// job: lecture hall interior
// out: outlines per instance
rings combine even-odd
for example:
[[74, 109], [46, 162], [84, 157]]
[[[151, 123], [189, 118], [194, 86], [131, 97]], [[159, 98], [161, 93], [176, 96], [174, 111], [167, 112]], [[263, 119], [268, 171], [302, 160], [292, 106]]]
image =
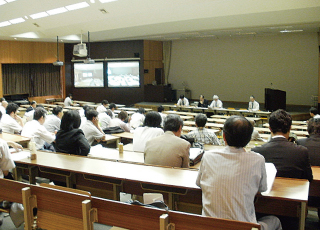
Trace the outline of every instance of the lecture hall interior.
[[[61, 103], [71, 93], [74, 101], [100, 103], [104, 99], [129, 108], [143, 107], [155, 111], [159, 105], [164, 105], [166, 110], [177, 110], [187, 117], [197, 110], [176, 108], [175, 104], [182, 93], [193, 106], [201, 94], [211, 103], [213, 95], [218, 95], [228, 114], [235, 114], [233, 110], [246, 111], [251, 94], [260, 104], [260, 110], [267, 113], [261, 115], [261, 129], [266, 128], [268, 107], [267, 90], [285, 92], [285, 109], [292, 114], [293, 120], [304, 121], [310, 118], [308, 109], [319, 106], [320, 52], [320, 0], [309, 1], [295, 0], [271, 1], [255, 0], [102, 0], [66, 0], [62, 1], [36, 0], [0, 0], [0, 97], [24, 99], [45, 104]], [[189, 223], [189, 229], [210, 229], [208, 225], [216, 223], [222, 229], [226, 226], [242, 226], [242, 223], [216, 222], [201, 217], [201, 192], [195, 184], [196, 169], [173, 171], [160, 168], [148, 175], [140, 172], [142, 164], [133, 164], [130, 159], [123, 162], [117, 158], [109, 161], [77, 158], [81, 167], [73, 166], [72, 159], [65, 158], [70, 170], [53, 170], [53, 165], [31, 167], [29, 163], [19, 163], [22, 171], [27, 171], [31, 179], [31, 174], [54, 175], [54, 179], [67, 180], [67, 186], [86, 191], [90, 190], [90, 195], [71, 190], [76, 200], [91, 200], [87, 220], [79, 214], [66, 218], [73, 221], [85, 229], [91, 229], [92, 222], [97, 222], [95, 229], [107, 229], [104, 225], [135, 229], [175, 229], [188, 229], [181, 222]], [[257, 210], [267, 214], [281, 215], [287, 211], [288, 217], [294, 217], [299, 229], [318, 229], [317, 205], [310, 209], [315, 213], [311, 222], [305, 221], [308, 192], [301, 198], [258, 196]], [[169, 212], [115, 202], [120, 199], [119, 192], [136, 192], [138, 199], [145, 192], [161, 192], [169, 207]], [[104, 173], [102, 167], [118, 170], [136, 170], [137, 175]], [[291, 187], [289, 192], [309, 190], [309, 184], [299, 184], [301, 189]], [[87, 173], [82, 166], [86, 160], [100, 168], [89, 168]], [[24, 184], [11, 184], [17, 189], [16, 196], [25, 196], [20, 190]], [[174, 175], [172, 181], [156, 178], [159, 174], [169, 176]], [[35, 185], [30, 185], [31, 194], [42, 194]], [[225, 116], [225, 111], [212, 111], [210, 115]], [[22, 199], [4, 196], [0, 200], [12, 198], [22, 203]], [[243, 225], [243, 229], [253, 229], [258, 226]], [[68, 210], [85, 208], [76, 205]], [[254, 114], [249, 117], [256, 118], [260, 116]], [[313, 192], [320, 197], [319, 190]], [[285, 202], [278, 207], [280, 200]], [[65, 211], [61, 215], [69, 216]], [[57, 207], [53, 212], [60, 212]], [[6, 181], [5, 186], [12, 183]], [[87, 47], [84, 53], [82, 47]]]

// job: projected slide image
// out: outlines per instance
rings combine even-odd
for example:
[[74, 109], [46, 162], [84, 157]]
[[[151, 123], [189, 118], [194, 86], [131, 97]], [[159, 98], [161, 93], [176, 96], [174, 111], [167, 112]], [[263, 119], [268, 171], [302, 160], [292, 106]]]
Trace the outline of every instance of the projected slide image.
[[128, 61], [126, 62], [108, 62], [108, 87], [138, 87], [140, 86], [139, 67], [139, 61]]
[[77, 87], [104, 87], [103, 72], [103, 63], [87, 64], [79, 63], [75, 63], [74, 66], [74, 86]]

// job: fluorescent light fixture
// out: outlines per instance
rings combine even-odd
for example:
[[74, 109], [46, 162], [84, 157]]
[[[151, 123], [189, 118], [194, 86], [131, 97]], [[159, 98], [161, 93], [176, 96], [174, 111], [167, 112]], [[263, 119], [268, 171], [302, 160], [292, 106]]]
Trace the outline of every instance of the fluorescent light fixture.
[[303, 32], [303, 30], [286, 30], [286, 29], [279, 32], [284, 33], [288, 33], [299, 32]]
[[11, 3], [9, 2], [17, 1], [15, 0], [6, 0], [6, 2]]
[[116, 1], [118, 0], [98, 0], [102, 3], [106, 3]]
[[11, 25], [12, 24], [8, 21], [3, 21], [5, 22], [0, 22], [0, 27], [3, 27]]
[[77, 35], [70, 35], [66, 36], [60, 37], [60, 39], [67, 40], [76, 41], [80, 41], [80, 37]]
[[15, 19], [9, 20], [10, 23], [15, 24], [21, 23], [25, 21], [24, 19], [20, 17], [21, 18], [17, 18]]
[[44, 12], [39, 12], [41, 13], [38, 13], [30, 15], [30, 16], [32, 19], [36, 19], [45, 17], [49, 16], [48, 13]]
[[90, 0], [91, 3], [95, 3], [95, 0]]
[[58, 8], [46, 11], [49, 15], [54, 15], [66, 12], [68, 11], [65, 7], [62, 7]]
[[39, 37], [36, 33], [32, 32], [28, 32], [26, 33], [14, 35], [10, 36], [13, 37], [28, 38], [39, 38]]
[[87, 2], [82, 2], [80, 3], [74, 4], [66, 6], [66, 7], [69, 11], [74, 10], [75, 10], [83, 8], [90, 6]]
[[3, 5], [7, 3], [6, 1], [2, 0], [0, 0], [0, 5]]

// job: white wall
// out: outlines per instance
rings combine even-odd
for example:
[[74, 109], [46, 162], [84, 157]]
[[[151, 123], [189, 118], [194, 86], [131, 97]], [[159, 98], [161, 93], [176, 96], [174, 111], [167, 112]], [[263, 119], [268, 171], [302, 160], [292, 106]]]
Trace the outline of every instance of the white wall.
[[217, 94], [222, 101], [248, 101], [250, 94], [255, 95], [257, 101], [264, 103], [264, 89], [271, 87], [272, 82], [273, 88], [283, 90], [287, 92], [287, 104], [306, 105], [311, 105], [311, 95], [318, 95], [318, 80], [319, 54], [318, 37], [317, 33], [310, 33], [306, 34], [290, 34], [255, 37], [239, 37], [223, 38], [174, 41], [172, 45], [172, 57], [169, 81], [172, 85], [174, 89], [181, 89], [184, 81], [187, 85], [187, 88], [191, 89], [193, 99], [196, 99], [202, 93], [207, 99], [212, 100], [213, 94]]

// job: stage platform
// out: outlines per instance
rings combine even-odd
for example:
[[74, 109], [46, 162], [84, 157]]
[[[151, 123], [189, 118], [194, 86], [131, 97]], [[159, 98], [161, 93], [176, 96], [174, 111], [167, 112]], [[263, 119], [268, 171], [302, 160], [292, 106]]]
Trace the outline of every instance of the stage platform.
[[[311, 106], [291, 105], [287, 105], [287, 110], [291, 115], [293, 119], [293, 120], [302, 121], [310, 119], [309, 110]], [[161, 105], [173, 105], [176, 103], [170, 102], [140, 102], [133, 105], [138, 108], [140, 107], [145, 108], [149, 108], [157, 112], [157, 108]], [[231, 107], [237, 109], [243, 109], [247, 108], [248, 104], [249, 103], [233, 102], [222, 102], [224, 103], [224, 107], [227, 108]], [[259, 104], [262, 111], [264, 111], [264, 107], [263, 104]]]

